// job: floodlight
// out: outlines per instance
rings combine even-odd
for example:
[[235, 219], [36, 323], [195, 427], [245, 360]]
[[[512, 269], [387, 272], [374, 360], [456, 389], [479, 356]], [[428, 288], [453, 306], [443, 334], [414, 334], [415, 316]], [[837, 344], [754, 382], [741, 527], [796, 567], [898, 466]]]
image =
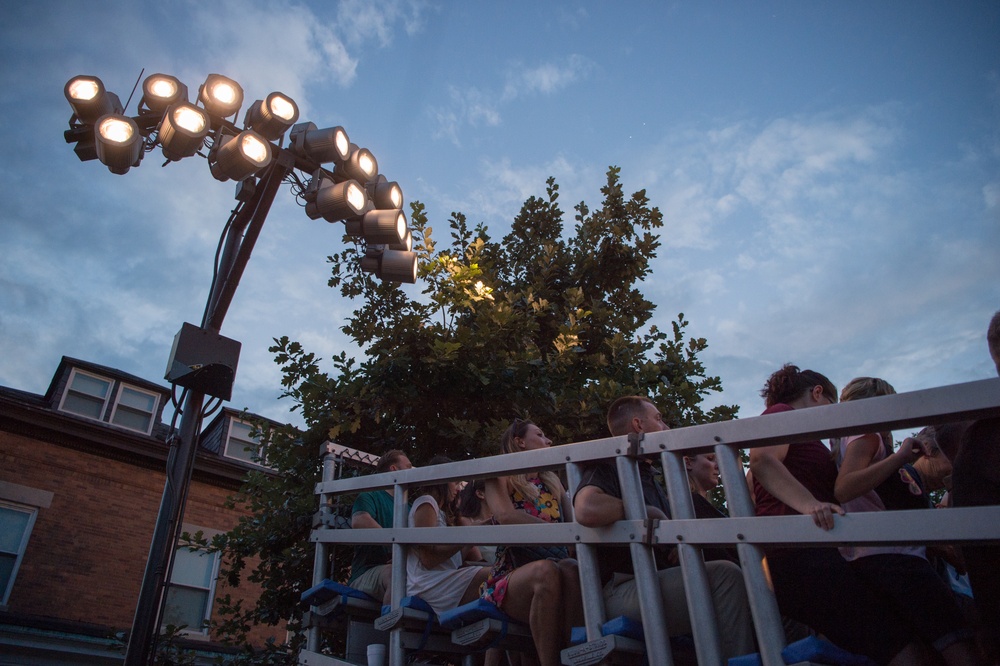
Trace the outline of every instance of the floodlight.
[[126, 116], [117, 114], [110, 114], [99, 118], [95, 127], [95, 147], [97, 158], [115, 174], [124, 174], [133, 166], [137, 166], [143, 155], [144, 140], [135, 121]]
[[323, 218], [330, 222], [335, 222], [359, 216], [365, 213], [368, 201], [365, 191], [356, 181], [352, 180], [336, 183], [328, 178], [323, 178], [312, 195], [314, 199], [306, 204], [305, 211], [311, 219]]
[[181, 82], [175, 77], [163, 74], [153, 74], [145, 79], [142, 85], [143, 93], [139, 106], [140, 110], [145, 108], [154, 113], [161, 114], [172, 105], [188, 101], [188, 90], [186, 85]]
[[271, 146], [263, 137], [251, 130], [245, 130], [236, 136], [221, 135], [209, 153], [210, 170], [216, 179], [223, 181], [231, 179], [241, 181], [255, 174], [271, 162]]
[[384, 175], [379, 174], [375, 182], [369, 183], [366, 189], [376, 208], [381, 209], [401, 209], [403, 204], [403, 195], [400, 186], [395, 181], [388, 181]]
[[347, 234], [353, 236], [362, 236], [368, 244], [388, 245], [386, 244], [400, 245], [404, 243], [407, 235], [407, 227], [405, 214], [399, 210], [370, 210], [364, 214], [362, 218], [346, 221], [345, 228]]
[[296, 103], [290, 98], [279, 92], [273, 92], [264, 99], [256, 101], [247, 111], [245, 125], [257, 132], [269, 140], [276, 140], [290, 127], [295, 123], [298, 118], [299, 113]]
[[412, 284], [416, 282], [417, 262], [416, 252], [408, 251], [400, 251], [378, 247], [368, 247], [365, 254], [361, 260], [361, 269], [365, 272], [372, 273], [379, 279], [384, 281], [408, 283]]
[[242, 105], [244, 93], [240, 85], [233, 80], [218, 74], [210, 74], [199, 90], [199, 100], [207, 111], [211, 114], [226, 118], [236, 113]]
[[338, 168], [345, 177], [357, 180], [362, 183], [367, 183], [375, 178], [378, 174], [378, 169], [377, 162], [373, 154], [367, 148], [359, 148], [351, 143], [351, 151], [349, 155]]
[[74, 114], [80, 122], [90, 125], [94, 123], [103, 116], [111, 114], [121, 114], [124, 110], [117, 95], [106, 90], [102, 81], [98, 77], [81, 75], [70, 79], [64, 88], [64, 93], [73, 110]]
[[298, 156], [315, 161], [319, 164], [330, 163], [341, 164], [349, 157], [351, 145], [348, 136], [341, 126], [322, 129], [318, 129], [314, 123], [307, 122], [295, 125], [290, 132], [290, 148]]
[[389, 243], [387, 247], [392, 250], [405, 251], [412, 251], [413, 241], [411, 230], [407, 229], [404, 239], [399, 243]]
[[178, 160], [185, 157], [193, 156], [202, 146], [210, 128], [209, 117], [204, 110], [187, 102], [182, 102], [169, 108], [162, 120], [159, 128], [158, 137], [164, 156], [169, 160]]

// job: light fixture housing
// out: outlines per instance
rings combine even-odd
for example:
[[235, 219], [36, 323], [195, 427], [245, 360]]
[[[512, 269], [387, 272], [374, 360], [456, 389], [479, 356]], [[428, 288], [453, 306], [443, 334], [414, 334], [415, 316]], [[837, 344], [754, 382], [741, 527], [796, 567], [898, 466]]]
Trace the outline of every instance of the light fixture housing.
[[322, 218], [330, 222], [336, 222], [357, 217], [364, 214], [368, 207], [368, 199], [364, 188], [354, 180], [337, 183], [325, 176], [312, 181], [317, 184], [314, 189], [311, 184], [310, 191], [306, 193], [307, 201], [305, 209], [308, 216], [312, 219]]
[[216, 179], [221, 181], [232, 180], [241, 181], [254, 175], [268, 165], [272, 160], [271, 144], [253, 130], [245, 130], [236, 136], [221, 135], [209, 153], [209, 161], [211, 172]]
[[158, 133], [158, 139], [161, 145], [163, 154], [167, 159], [173, 161], [192, 156], [204, 145], [204, 140], [210, 129], [210, 119], [206, 112], [202, 109], [185, 101], [170, 107], [162, 118]]
[[378, 166], [377, 161], [372, 153], [367, 148], [360, 148], [351, 143], [351, 150], [346, 160], [337, 165], [337, 169], [345, 178], [357, 180], [362, 183], [368, 183], [376, 178], [378, 174]]
[[263, 100], [258, 100], [247, 110], [245, 125], [257, 132], [269, 140], [277, 140], [290, 127], [297, 121], [299, 114], [298, 108], [294, 100], [280, 92], [272, 92]]
[[107, 91], [101, 79], [95, 76], [79, 75], [69, 80], [64, 88], [64, 94], [72, 109], [76, 118], [82, 123], [91, 125], [107, 114], [123, 114], [123, 107], [117, 95]]
[[361, 218], [345, 220], [345, 230], [348, 235], [363, 237], [367, 244], [387, 245], [392, 244], [398, 246], [404, 244], [408, 231], [405, 214], [400, 210], [368, 210]]
[[163, 74], [153, 74], [145, 79], [142, 84], [143, 94], [139, 106], [140, 110], [146, 109], [153, 113], [161, 114], [172, 106], [184, 102], [188, 102], [188, 87], [175, 77]]
[[227, 118], [237, 113], [242, 105], [244, 96], [242, 87], [235, 81], [219, 74], [210, 74], [199, 90], [199, 100], [204, 108], [212, 115]]
[[108, 167], [111, 172], [118, 174], [124, 174], [133, 166], [138, 166], [144, 153], [144, 138], [140, 133], [138, 126], [134, 120], [121, 114], [108, 114], [98, 119], [94, 127], [94, 135], [96, 155], [99, 160]]
[[296, 155], [315, 162], [320, 165], [328, 163], [341, 164], [348, 158], [352, 145], [345, 130], [338, 126], [319, 130], [314, 123], [306, 122], [293, 126], [289, 135], [290, 143], [290, 148]]
[[404, 239], [399, 243], [390, 243], [386, 246], [390, 249], [401, 251], [411, 251], [413, 246], [413, 240], [412, 233], [408, 228]]
[[361, 260], [360, 267], [365, 272], [371, 273], [384, 282], [416, 283], [417, 259], [416, 253], [409, 251], [398, 251], [378, 246], [366, 248], [366, 252]]
[[384, 175], [379, 174], [375, 181], [367, 185], [367, 191], [376, 208], [381, 209], [401, 209], [403, 205], [403, 195], [400, 186], [394, 181], [388, 181]]

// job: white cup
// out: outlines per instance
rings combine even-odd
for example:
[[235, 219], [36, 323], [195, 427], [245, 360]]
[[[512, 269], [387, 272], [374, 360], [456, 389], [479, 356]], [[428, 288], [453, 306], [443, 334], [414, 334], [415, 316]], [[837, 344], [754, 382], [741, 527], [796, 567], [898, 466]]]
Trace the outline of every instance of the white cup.
[[368, 666], [385, 666], [386, 658], [386, 645], [382, 644], [372, 644], [367, 646], [367, 658]]

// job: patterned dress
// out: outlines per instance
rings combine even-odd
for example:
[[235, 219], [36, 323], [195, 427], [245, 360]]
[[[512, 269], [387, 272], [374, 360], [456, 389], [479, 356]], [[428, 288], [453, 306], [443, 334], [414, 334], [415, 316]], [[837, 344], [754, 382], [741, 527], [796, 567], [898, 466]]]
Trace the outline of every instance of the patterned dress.
[[[511, 497], [514, 508], [547, 522], [553, 523], [561, 521], [561, 512], [559, 501], [537, 476], [526, 480], [539, 490], [539, 496], [535, 499], [526, 498], [519, 490], [515, 490]], [[499, 545], [496, 552], [496, 561], [487, 580], [481, 585], [481, 597], [501, 608], [507, 589], [509, 576], [515, 569], [512, 549], [518, 547]], [[551, 549], [553, 557], [566, 557], [566, 548]]]

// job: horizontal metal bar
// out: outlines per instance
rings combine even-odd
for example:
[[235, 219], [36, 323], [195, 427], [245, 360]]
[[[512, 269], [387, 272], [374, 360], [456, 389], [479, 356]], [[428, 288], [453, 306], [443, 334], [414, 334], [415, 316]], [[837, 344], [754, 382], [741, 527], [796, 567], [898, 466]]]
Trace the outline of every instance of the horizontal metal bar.
[[[835, 527], [829, 531], [820, 530], [808, 516], [671, 520], [661, 520], [653, 533], [655, 542], [660, 544], [733, 545], [744, 543], [767, 545], [841, 545], [849, 543], [887, 544], [1000, 541], [1000, 506], [855, 513], [835, 517]], [[643, 520], [622, 521], [603, 528], [588, 528], [575, 523], [491, 526], [340, 530], [313, 530], [311, 537], [312, 542], [348, 544], [526, 544], [530, 545], [625, 544], [641, 542], [645, 531]]]
[[[639, 452], [650, 455], [668, 451], [708, 450], [718, 444], [749, 448], [853, 434], [922, 426], [960, 420], [1000, 416], [1000, 378], [996, 378], [832, 405], [694, 426], [644, 435]], [[353, 493], [400, 484], [409, 486], [452, 480], [469, 480], [515, 474], [535, 470], [560, 468], [568, 463], [585, 463], [628, 454], [627, 437], [613, 437], [536, 450], [493, 456], [430, 467], [425, 467], [320, 483], [316, 485], [315, 493]]]

